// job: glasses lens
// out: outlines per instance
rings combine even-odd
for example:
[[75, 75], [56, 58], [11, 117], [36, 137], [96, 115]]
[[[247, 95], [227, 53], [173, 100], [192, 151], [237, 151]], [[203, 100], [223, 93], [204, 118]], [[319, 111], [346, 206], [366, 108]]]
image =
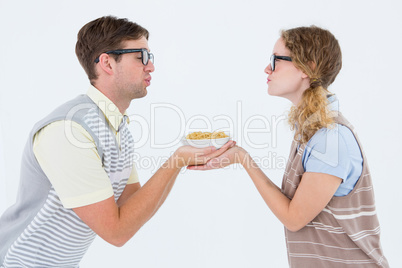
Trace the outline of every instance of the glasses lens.
[[148, 55], [148, 51], [147, 51], [143, 49], [141, 52], [142, 58], [142, 63], [145, 65], [149, 64], [148, 63], [149, 58]]
[[149, 59], [152, 63], [153, 65], [154, 61], [154, 55], [152, 53], [148, 53]]
[[271, 71], [274, 71], [275, 69], [275, 55], [272, 55], [270, 60], [271, 62]]

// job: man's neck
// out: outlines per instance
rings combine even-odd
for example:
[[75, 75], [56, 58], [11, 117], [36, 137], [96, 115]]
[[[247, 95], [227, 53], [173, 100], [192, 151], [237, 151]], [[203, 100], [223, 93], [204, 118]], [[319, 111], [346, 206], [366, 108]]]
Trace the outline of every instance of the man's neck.
[[126, 110], [127, 110], [129, 106], [131, 101], [123, 100], [119, 95], [116, 90], [107, 87], [94, 84], [95, 89], [96, 88], [110, 100], [114, 103], [119, 110], [121, 114], [124, 114]]

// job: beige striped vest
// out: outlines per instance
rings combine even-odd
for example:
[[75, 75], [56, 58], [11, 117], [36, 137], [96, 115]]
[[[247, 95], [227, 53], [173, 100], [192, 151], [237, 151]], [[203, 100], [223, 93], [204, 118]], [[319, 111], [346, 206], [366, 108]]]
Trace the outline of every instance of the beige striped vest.
[[[338, 197], [334, 196], [323, 210], [310, 222], [303, 228], [296, 232], [292, 232], [285, 228], [285, 232], [289, 263], [290, 267], [322, 268], [327, 267], [389, 267], [387, 260], [383, 254], [380, 243], [380, 228], [376, 213], [372, 182], [366, 158], [357, 136], [349, 122], [339, 113], [334, 121], [349, 128], [353, 133], [359, 145], [363, 158], [363, 168], [362, 173], [354, 188], [348, 195]], [[282, 191], [288, 198], [292, 199], [305, 171], [302, 164], [302, 157], [306, 144], [299, 146], [294, 139], [282, 183]]]

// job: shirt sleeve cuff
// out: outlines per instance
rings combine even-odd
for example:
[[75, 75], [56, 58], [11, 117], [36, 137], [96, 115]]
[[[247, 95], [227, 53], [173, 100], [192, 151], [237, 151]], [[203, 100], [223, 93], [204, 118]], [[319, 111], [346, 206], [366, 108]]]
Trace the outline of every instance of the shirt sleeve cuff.
[[322, 173], [338, 177], [339, 178], [343, 181], [341, 182], [344, 183], [347, 177], [347, 174], [341, 170], [327, 169], [324, 168], [322, 169], [308, 170], [307, 168], [306, 172], [315, 173]]
[[129, 178], [127, 184], [131, 184], [138, 183], [139, 181], [139, 177], [137, 171], [135, 167], [135, 165], [133, 165], [132, 168], [132, 170]]

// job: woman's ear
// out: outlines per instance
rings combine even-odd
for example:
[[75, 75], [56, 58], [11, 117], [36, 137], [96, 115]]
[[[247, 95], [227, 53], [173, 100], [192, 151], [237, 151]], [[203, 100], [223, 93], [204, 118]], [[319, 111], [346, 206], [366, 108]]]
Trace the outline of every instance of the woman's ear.
[[316, 63], [312, 61], [309, 61], [308, 65], [309, 65], [312, 71], [315, 71], [316, 67]]
[[315, 69], [316, 71], [316, 63], [312, 61], [309, 61], [308, 64], [311, 70], [311, 74], [312, 72], [311, 76], [306, 76], [308, 77], [312, 77], [316, 76]]
[[303, 72], [302, 71], [301, 77], [302, 79], [309, 78], [309, 75], [308, 75]]

